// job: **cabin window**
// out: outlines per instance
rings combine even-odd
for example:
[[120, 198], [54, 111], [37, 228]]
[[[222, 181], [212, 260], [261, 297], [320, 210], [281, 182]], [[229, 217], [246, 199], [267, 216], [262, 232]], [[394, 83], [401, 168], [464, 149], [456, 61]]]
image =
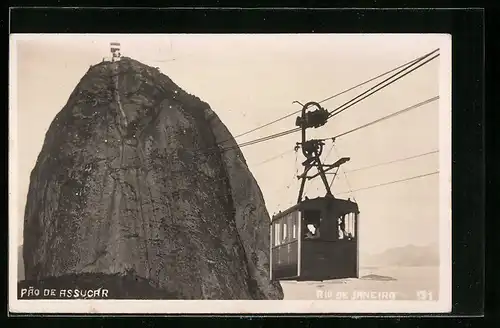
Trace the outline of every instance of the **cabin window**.
[[348, 218], [348, 223], [346, 227], [346, 229], [347, 235], [353, 238], [355, 237], [356, 229], [356, 223], [357, 215], [354, 213], [349, 213]]
[[356, 222], [356, 215], [353, 213], [348, 213], [338, 218], [338, 239], [345, 240], [350, 240], [354, 238], [355, 238]]
[[293, 212], [278, 219], [273, 223], [272, 230], [273, 228], [273, 235], [274, 241], [272, 242], [273, 246], [277, 246], [291, 242], [296, 241], [298, 234], [298, 212]]
[[353, 219], [353, 213], [349, 213], [348, 215], [346, 229], [348, 237], [349, 236], [353, 237], [353, 228], [352, 230], [354, 220]]
[[293, 241], [296, 237], [295, 226], [296, 226], [295, 221], [295, 215], [294, 217], [295, 212], [293, 212], [282, 218], [283, 224], [283, 241], [285, 242], [289, 242]]
[[320, 238], [320, 233], [321, 227], [320, 229], [321, 219], [321, 212], [317, 210], [306, 210], [303, 214], [303, 237], [306, 239], [315, 239]]
[[297, 239], [298, 231], [298, 212], [296, 211], [292, 213], [291, 214], [289, 219], [290, 227], [290, 234], [291, 240], [295, 240]]
[[280, 225], [279, 223], [275, 223], [274, 226], [274, 245], [277, 246], [280, 244]]

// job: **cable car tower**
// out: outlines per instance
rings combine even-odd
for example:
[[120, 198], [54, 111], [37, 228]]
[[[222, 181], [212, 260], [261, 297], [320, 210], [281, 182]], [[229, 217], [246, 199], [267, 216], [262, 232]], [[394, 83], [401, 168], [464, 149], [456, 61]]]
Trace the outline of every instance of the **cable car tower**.
[[[337, 169], [350, 159], [345, 157], [332, 164], [323, 164], [320, 158], [325, 143], [323, 139], [307, 139], [306, 130], [310, 128], [319, 128], [327, 123], [330, 113], [316, 102], [309, 102], [303, 105], [301, 116], [296, 118], [296, 126], [300, 127], [302, 132], [302, 140], [296, 146], [296, 151], [300, 147], [306, 159], [302, 163], [304, 170], [302, 174], [297, 177], [301, 182], [298, 198], [296, 205], [272, 217], [270, 232], [270, 280], [319, 281], [344, 278], [355, 278], [359, 277], [358, 252], [358, 223], [359, 211], [356, 203], [346, 200], [335, 198], [332, 193], [326, 177], [327, 172]], [[320, 176], [326, 190], [325, 196], [312, 199], [302, 199], [306, 181]], [[317, 168], [317, 173], [308, 175], [312, 168]], [[316, 107], [315, 111], [307, 111], [311, 107]]]
[[[324, 141], [315, 139], [307, 140], [306, 135], [306, 128], [317, 128], [324, 125], [328, 121], [329, 112], [323, 108], [316, 102], [309, 102], [304, 105], [302, 111], [302, 116], [296, 118], [296, 126], [302, 127], [302, 142], [297, 144], [296, 149], [302, 148], [302, 152], [306, 159], [302, 164], [305, 168], [303, 174], [298, 177], [301, 181], [300, 189], [297, 203], [301, 203], [302, 199], [303, 193], [306, 180], [310, 180], [318, 176], [320, 176], [326, 190], [326, 196], [333, 197], [331, 190], [326, 177], [326, 173], [334, 168], [338, 168], [343, 164], [349, 160], [349, 158], [343, 158], [339, 160], [334, 164], [328, 165], [322, 163], [320, 157], [323, 151]], [[317, 168], [318, 173], [308, 177], [307, 174], [313, 167]], [[309, 112], [305, 111], [312, 106], [319, 108]]]
[[120, 61], [121, 57], [121, 52], [120, 54], [121, 48], [121, 44], [117, 42], [111, 42], [110, 44], [111, 60], [112, 62], [119, 61]]

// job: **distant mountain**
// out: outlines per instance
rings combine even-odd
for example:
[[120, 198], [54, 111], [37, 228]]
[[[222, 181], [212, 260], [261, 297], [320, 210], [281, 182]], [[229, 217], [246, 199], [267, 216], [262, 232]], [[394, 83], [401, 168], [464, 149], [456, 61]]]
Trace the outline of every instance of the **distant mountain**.
[[381, 253], [375, 254], [362, 253], [360, 256], [360, 267], [367, 266], [435, 266], [439, 265], [439, 248], [438, 244], [434, 243], [429, 245], [423, 246], [409, 245], [398, 247], [388, 249]]
[[23, 253], [23, 249], [22, 245], [18, 247], [18, 279], [19, 281], [24, 280], [25, 275], [24, 274], [24, 268]]

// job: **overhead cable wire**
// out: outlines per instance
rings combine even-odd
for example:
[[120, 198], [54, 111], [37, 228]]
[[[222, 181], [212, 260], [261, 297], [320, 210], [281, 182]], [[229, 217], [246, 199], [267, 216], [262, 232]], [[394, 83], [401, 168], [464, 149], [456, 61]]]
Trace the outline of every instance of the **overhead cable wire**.
[[404, 74], [397, 77], [392, 81], [388, 82], [386, 85], [381, 85], [386, 82], [390, 79], [395, 77], [398, 73], [385, 80], [373, 87], [340, 106], [330, 112], [329, 118], [339, 114], [349, 108], [370, 96], [379, 91], [394, 83], [400, 79], [440, 56], [440, 53], [423, 62], [417, 66], [406, 72]]
[[262, 165], [289, 154], [294, 151], [292, 150], [294, 149], [290, 149], [286, 151], [274, 156], [263, 161], [259, 162], [255, 164], [253, 164], [254, 167]]
[[[332, 144], [329, 150], [324, 159], [325, 163], [326, 161], [326, 160], [329, 156], [331, 152], [334, 147], [334, 143], [336, 142], [331, 139], [330, 137], [330, 140], [332, 140]], [[326, 141], [325, 139], [324, 141]]]
[[[362, 86], [382, 77], [391, 73], [397, 70], [413, 64], [418, 61], [422, 60], [422, 59], [427, 57], [430, 54], [426, 54], [426, 55], [419, 57], [390, 70], [376, 76], [370, 79], [360, 83], [354, 86], [337, 93], [322, 100], [317, 103], [321, 103], [320, 104], [330, 100]], [[255, 131], [268, 126], [285, 119], [296, 114], [300, 113], [303, 109], [300, 109], [270, 122], [257, 127], [242, 133], [234, 136], [235, 139], [248, 134]], [[220, 142], [223, 143], [232, 140], [230, 139]], [[433, 54], [435, 52], [440, 49], [437, 49], [432, 52]]]
[[[346, 182], [348, 185], [348, 191], [343, 192], [338, 194], [343, 194], [348, 193], [352, 195], [353, 199], [355, 199], [354, 197], [353, 190], [348, 178], [347, 173], [350, 173], [359, 171], [372, 168], [386, 165], [398, 162], [401, 162], [433, 154], [438, 153], [439, 150], [432, 151], [411, 156], [390, 161], [378, 163], [373, 165], [361, 167], [356, 169], [346, 170], [342, 169]], [[333, 177], [329, 185], [331, 189], [334, 180]], [[335, 151], [338, 157], [339, 157], [337, 149], [335, 148]], [[330, 152], [326, 155], [325, 160], [328, 158]], [[331, 146], [330, 151], [335, 147], [335, 146]]]
[[[325, 157], [325, 162], [326, 160], [329, 156], [331, 152], [334, 148], [335, 144], [335, 142], [336, 141], [332, 140], [332, 145], [327, 154]], [[330, 184], [329, 185], [330, 189], [331, 188], [333, 181], [335, 178], [335, 174], [332, 178], [332, 180]]]
[[368, 166], [358, 168], [345, 171], [350, 173], [359, 171], [372, 168], [386, 165], [390, 164], [404, 161], [412, 159], [418, 158], [432, 154], [438, 153], [439, 151], [440, 150], [435, 150], [433, 151], [432, 151], [420, 154], [394, 160], [386, 162], [384, 162]]
[[[435, 96], [419, 103], [394, 113], [390, 114], [379, 119], [366, 124], [346, 132], [340, 134], [333, 137], [333, 138], [337, 138], [353, 132], [380, 122], [401, 114], [437, 100], [439, 99], [439, 96]], [[266, 141], [283, 136], [293, 133], [301, 131], [301, 128], [296, 128], [288, 130], [276, 134], [257, 139], [227, 148], [223, 148], [223, 150], [228, 150], [237, 148], [241, 148], [247, 146]], [[332, 138], [324, 138], [319, 140], [327, 141]]]
[[[417, 66], [412, 66], [421, 62], [439, 50], [439, 48], [419, 58], [409, 65], [400, 70], [399, 71], [378, 83], [367, 90], [366, 90], [352, 99], [343, 104], [330, 112], [332, 114], [338, 111], [344, 107], [355, 101], [359, 98], [369, 93], [372, 94], [380, 90], [393, 83], [399, 79], [426, 64], [428, 61], [424, 62]], [[389, 81], [391, 81], [387, 85], [377, 88], [379, 87]], [[406, 72], [403, 76], [397, 77], [397, 76], [406, 71]], [[389, 80], [396, 78], [397, 79], [393, 81]], [[435, 55], [439, 57], [439, 54]], [[429, 59], [432, 60], [433, 58]], [[378, 88], [377, 90], [374, 89]], [[374, 91], [371, 93], [369, 92]]]
[[[403, 179], [388, 182], [370, 186], [353, 190], [350, 191], [350, 192], [354, 192], [371, 189], [375, 188], [389, 185], [393, 184], [412, 180], [429, 176], [434, 175], [439, 173], [439, 171], [435, 171], [433, 172], [419, 175]], [[348, 191], [344, 191], [336, 194], [345, 194], [349, 193], [349, 191]]]
[[[422, 106], [438, 99], [439, 99], [439, 96], [436, 96], [404, 109], [400, 111], [381, 118], [375, 121], [369, 123], [357, 128], [340, 134], [334, 137], [333, 138], [340, 137], [358, 130], [365, 127], [378, 123], [392, 117], [396, 116], [405, 112]], [[366, 167], [364, 167], [346, 171], [347, 172], [353, 172], [362, 170], [382, 165], [389, 164], [409, 159], [420, 157], [431, 154], [439, 152], [439, 150], [435, 150], [433, 151], [405, 158], [397, 159], [389, 162], [381, 163]], [[254, 165], [262, 165], [272, 161], [285, 155], [291, 153], [294, 149], [290, 149], [256, 164]], [[319, 140], [325, 141], [327, 140], [331, 140], [332, 138], [324, 138]], [[328, 153], [327, 158], [331, 150], [331, 148]], [[236, 146], [233, 147], [236, 148]]]
[[332, 99], [345, 93], [364, 85], [384, 76], [389, 74], [397, 70], [413, 64], [427, 57], [431, 54], [439, 50], [439, 48], [438, 48], [427, 54], [412, 60], [406, 63], [388, 71], [368, 80], [350, 88], [338, 93], [333, 95], [318, 102], [320, 104]]
[[[234, 137], [235, 139], [248, 134], [255, 131], [273, 124], [287, 118], [296, 114], [297, 114], [303, 110], [301, 108], [301, 110], [291, 113], [285, 116], [272, 121], [263, 125], [262, 125], [250, 130], [235, 136]], [[228, 141], [231, 139], [221, 142], [223, 143]]]
[[213, 153], [222, 152], [230, 150], [240, 149], [240, 148], [258, 143], [266, 141], [283, 136], [296, 132], [300, 131], [300, 128], [295, 128], [288, 130], [284, 131], [271, 135], [238, 144], [232, 145], [234, 146], [222, 147], [219, 143], [217, 146], [211, 147], [204, 149], [197, 149], [197, 151], [209, 153]]
[[253, 140], [239, 144], [233, 146], [225, 147], [227, 148], [222, 148], [223, 151], [235, 149], [244, 147], [258, 143], [266, 141], [280, 137], [285, 136], [289, 134], [301, 131], [301, 128], [294, 128], [288, 130], [271, 135]]
[[[346, 172], [343, 168], [338, 168], [341, 169], [344, 175], [348, 188], [350, 195], [354, 198], [352, 199], [356, 202], [355, 196], [354, 195], [352, 191], [352, 188], [349, 182]], [[335, 146], [334, 149], [334, 150], [338, 158], [340, 156]], [[330, 184], [330, 189], [334, 181], [335, 176], [334, 176]]]
[[[335, 109], [330, 112], [329, 118], [330, 118], [349, 108], [370, 96], [386, 87], [419, 68], [431, 61], [439, 56], [439, 53], [404, 74], [396, 78], [395, 80], [391, 81], [387, 84], [382, 86], [377, 89], [373, 90], [369, 93], [364, 93], [358, 96]], [[300, 131], [302, 129], [299, 127], [288, 130], [269, 136], [264, 137], [254, 140], [243, 143], [242, 146], [245, 146], [265, 141]], [[350, 103], [356, 99], [357, 99], [354, 103]], [[363, 98], [358, 99], [360, 96]], [[232, 147], [237, 147], [236, 145]]]
[[[435, 96], [416, 104], [398, 111], [382, 117], [376, 120], [355, 128], [339, 134], [333, 137], [335, 139], [370, 126], [402, 114], [414, 109], [418, 108], [435, 101], [439, 99], [439, 96]], [[301, 128], [295, 128], [275, 134], [247, 142], [238, 145], [232, 146], [225, 148], [217, 148], [216, 151], [223, 151], [232, 150], [245, 147], [251, 145], [270, 140], [293, 133], [301, 131]], [[329, 138], [317, 139], [324, 141], [333, 139], [330, 136]]]
[[403, 109], [394, 113], [385, 116], [381, 118], [363, 125], [337, 135], [333, 138], [338, 138], [367, 127], [376, 124], [380, 122], [391, 118], [402, 114], [409, 111], [420, 107], [437, 100], [439, 99], [439, 96], [435, 96], [419, 103]]

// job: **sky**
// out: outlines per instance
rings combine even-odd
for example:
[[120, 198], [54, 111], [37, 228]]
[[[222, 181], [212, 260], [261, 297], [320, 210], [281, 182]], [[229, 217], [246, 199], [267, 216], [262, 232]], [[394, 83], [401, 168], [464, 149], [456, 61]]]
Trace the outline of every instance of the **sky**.
[[[35, 35], [17, 40], [11, 52], [16, 80], [10, 80], [17, 90], [11, 97], [10, 110], [17, 114], [16, 131], [9, 136], [17, 145], [16, 177], [15, 212], [21, 233], [30, 173], [34, 166], [50, 123], [66, 103], [71, 93], [88, 69], [109, 55], [109, 42], [121, 42], [123, 55], [157, 67], [183, 89], [207, 102], [235, 136], [301, 109], [295, 102], [320, 101], [425, 54], [443, 45], [443, 37], [438, 35], [339, 35], [317, 34], [268, 35], [150, 35], [146, 36], [102, 35]], [[360, 208], [360, 252], [374, 253], [409, 244], [422, 245], [439, 242], [439, 174], [396, 183], [391, 182], [439, 171], [440, 153], [450, 149], [440, 149], [439, 126], [440, 100], [351, 133], [337, 139], [331, 151], [332, 143], [326, 142], [323, 158], [329, 153], [326, 162], [331, 164], [340, 157], [350, 157], [350, 161], [343, 165], [332, 186], [334, 196], [355, 198]], [[331, 119], [321, 128], [307, 131], [310, 137], [329, 138], [436, 96], [440, 95], [440, 62], [447, 59], [441, 56]], [[296, 142], [300, 141], [300, 133], [241, 148], [246, 160], [262, 191], [270, 215], [294, 205], [297, 199], [299, 182], [294, 176], [302, 170], [303, 154], [292, 151]], [[288, 118], [237, 139], [239, 143], [294, 128], [296, 114]], [[376, 84], [380, 79], [321, 104], [330, 111]], [[325, 195], [319, 178], [306, 184], [306, 195], [311, 198]], [[412, 159], [362, 170], [357, 169], [438, 150], [441, 152]], [[266, 161], [285, 151], [284, 156]]]

